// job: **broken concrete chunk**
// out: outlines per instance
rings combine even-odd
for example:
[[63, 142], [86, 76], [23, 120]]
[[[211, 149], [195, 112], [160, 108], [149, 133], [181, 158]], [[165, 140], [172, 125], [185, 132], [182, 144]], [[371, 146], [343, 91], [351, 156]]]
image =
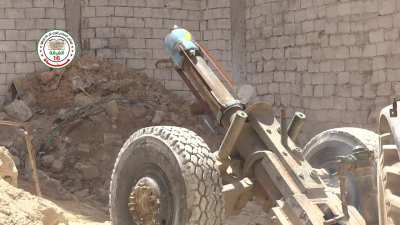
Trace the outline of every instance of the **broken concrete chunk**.
[[74, 99], [75, 104], [79, 106], [85, 106], [93, 103], [94, 101], [93, 99], [88, 96], [87, 96], [84, 94], [77, 94]]
[[156, 111], [153, 117], [152, 122], [154, 124], [160, 124], [162, 121], [165, 115], [165, 112], [163, 111]]
[[41, 209], [42, 217], [42, 221], [43, 225], [54, 225], [67, 224], [67, 221], [63, 214], [59, 209], [58, 212], [55, 208], [49, 207], [42, 210]]
[[7, 114], [8, 115], [18, 120], [23, 122], [27, 121], [32, 118], [33, 114], [31, 110], [24, 101], [20, 100], [14, 100], [13, 102], [8, 105], [4, 107], [4, 109]]
[[92, 82], [90, 82], [81, 78], [80, 76], [75, 76], [71, 79], [72, 87], [73, 91], [76, 92], [84, 91], [92, 85]]
[[64, 161], [61, 159], [57, 159], [53, 161], [51, 167], [51, 169], [52, 171], [57, 173], [62, 171], [64, 167]]
[[116, 120], [118, 116], [119, 112], [119, 110], [118, 103], [114, 100], [113, 100], [109, 102], [105, 105], [105, 109], [107, 113], [111, 118], [112, 120]]
[[79, 144], [77, 148], [77, 149], [79, 152], [87, 154], [90, 153], [90, 145], [86, 144]]
[[107, 146], [119, 146], [121, 145], [123, 141], [121, 136], [119, 134], [109, 133], [104, 133], [103, 135], [104, 141], [104, 145]]
[[81, 172], [84, 179], [92, 179], [96, 178], [100, 176], [100, 173], [96, 166], [90, 165], [86, 165], [81, 163], [77, 163], [75, 166], [75, 168], [79, 170]]
[[50, 167], [55, 159], [55, 156], [53, 155], [46, 155], [41, 158], [41, 163], [42, 161], [43, 166], [48, 167]]
[[142, 116], [146, 115], [147, 111], [146, 107], [143, 105], [135, 105], [131, 107], [131, 111], [134, 116], [137, 117], [144, 117]]

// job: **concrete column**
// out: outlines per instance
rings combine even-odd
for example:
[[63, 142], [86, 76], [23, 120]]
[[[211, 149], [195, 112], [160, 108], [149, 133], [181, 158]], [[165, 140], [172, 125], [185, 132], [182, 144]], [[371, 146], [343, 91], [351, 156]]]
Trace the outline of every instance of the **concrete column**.
[[237, 84], [241, 84], [245, 78], [245, 26], [246, 0], [231, 0], [231, 32], [232, 38], [231, 36], [232, 50], [232, 74]]
[[66, 31], [73, 37], [76, 44], [80, 47], [82, 46], [81, 43], [80, 33], [81, 27], [81, 0], [66, 0], [65, 3], [66, 19], [65, 17], [66, 23]]

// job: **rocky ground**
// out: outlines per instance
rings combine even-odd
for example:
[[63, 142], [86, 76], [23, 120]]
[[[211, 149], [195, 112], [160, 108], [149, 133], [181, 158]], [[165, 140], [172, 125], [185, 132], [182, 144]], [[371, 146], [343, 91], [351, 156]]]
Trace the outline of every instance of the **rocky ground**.
[[[62, 71], [51, 71], [26, 75], [25, 79], [14, 81], [4, 105], [3, 110], [0, 114], [0, 119], [24, 122], [31, 127], [33, 138], [34, 153], [38, 166], [40, 184], [45, 197], [57, 203], [62, 209], [45, 200], [34, 197], [28, 193], [33, 191], [31, 170], [28, 161], [26, 145], [21, 131], [14, 128], [4, 127], [0, 130], [0, 146], [6, 146], [12, 154], [20, 175], [20, 186], [28, 192], [13, 188], [0, 183], [0, 188], [9, 189], [0, 198], [10, 206], [10, 212], [0, 212], [0, 220], [2, 215], [14, 214], [13, 210], [26, 203], [34, 210], [24, 209], [13, 219], [0, 224], [41, 224], [45, 225], [62, 224], [65, 217], [71, 224], [107, 224], [108, 185], [113, 165], [117, 154], [124, 141], [135, 131], [144, 127], [158, 125], [174, 125], [188, 128], [193, 130], [205, 139], [214, 150], [218, 145], [222, 136], [213, 129], [209, 128], [201, 117], [191, 115], [189, 103], [163, 88], [161, 84], [136, 71], [129, 71], [123, 66], [100, 61], [86, 56], [77, 61], [70, 67]], [[241, 224], [257, 224], [252, 215], [258, 207], [250, 205], [241, 216], [227, 221], [228, 225]], [[60, 222], [42, 222], [47, 205], [51, 212]], [[33, 221], [25, 223], [16, 222], [29, 217]], [[256, 210], [257, 215], [262, 219], [262, 214]], [[32, 211], [32, 216], [23, 214]]]

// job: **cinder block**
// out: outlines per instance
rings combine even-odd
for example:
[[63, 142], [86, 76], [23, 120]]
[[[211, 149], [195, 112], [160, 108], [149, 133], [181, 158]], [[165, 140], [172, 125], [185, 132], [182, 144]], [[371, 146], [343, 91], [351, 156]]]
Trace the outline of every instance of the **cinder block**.
[[124, 17], [109, 17], [108, 20], [108, 26], [115, 27], [126, 27], [126, 18]]
[[109, 41], [110, 44], [109, 45], [110, 48], [127, 48], [128, 44], [128, 40], [125, 38], [111, 38]]
[[[162, 19], [146, 18], [145, 19], [145, 27], [154, 28], [163, 28], [163, 21]], [[188, 27], [187, 29], [189, 29]]]
[[115, 10], [115, 16], [122, 16], [124, 17], [133, 16], [133, 8], [131, 7], [116, 7]]
[[387, 70], [386, 77], [387, 75], [387, 81], [392, 82], [400, 81], [400, 70], [398, 69], [393, 69], [391, 70]]
[[358, 98], [356, 97], [361, 97], [363, 95], [362, 90], [362, 86], [353, 86], [351, 87], [352, 97]]
[[[26, 52], [26, 62], [40, 62], [40, 57], [39, 59], [38, 55], [36, 51], [32, 52]], [[37, 70], [35, 69], [35, 71], [39, 71]], [[36, 69], [36, 66], [35, 67]]]
[[[36, 45], [37, 41], [17, 41], [16, 43], [16, 47], [16, 51], [26, 51], [24, 52], [31, 51], [36, 51]], [[15, 46], [13, 43], [15, 43], [16, 42], [10, 42], [10, 44]], [[3, 42], [0, 42], [0, 46], [1, 44]]]
[[89, 5], [92, 6], [104, 6], [108, 5], [108, 0], [89, 0]]
[[152, 29], [148, 28], [135, 28], [134, 33], [134, 37], [137, 38], [143, 39], [143, 38], [147, 39], [148, 38], [152, 38]]
[[128, 69], [129, 68], [131, 69], [142, 70], [146, 68], [146, 65], [145, 60], [141, 59], [128, 59], [127, 62]]
[[163, 49], [164, 45], [163, 47], [163, 41], [159, 39], [147, 39], [146, 42], [146, 48], [157, 49]]
[[146, 43], [145, 44], [145, 40], [143, 39], [128, 39], [128, 48], [144, 48]]
[[378, 85], [377, 90], [377, 96], [390, 96], [392, 91], [392, 86], [390, 82], [384, 82], [386, 83], [382, 83]]
[[54, 1], [52, 0], [33, 0], [33, 6], [36, 7], [42, 7], [53, 8], [54, 4]]
[[146, 2], [146, 6], [149, 7], [158, 7], [160, 8], [164, 7], [164, 1], [162, 0], [147, 0]]
[[[113, 1], [108, 3], [109, 6], [127, 6], [128, 4], [128, 0], [113, 0]], [[131, 2], [130, 0], [129, 2]]]
[[139, 27], [143, 28], [145, 25], [144, 19], [142, 18], [127, 18], [126, 21], [126, 26], [129, 27]]
[[64, 1], [66, 0], [54, 0], [54, 8], [64, 8], [65, 6]]
[[371, 84], [375, 84], [382, 83], [386, 81], [386, 72], [382, 70], [378, 71], [374, 71], [371, 78], [370, 82]]
[[115, 37], [126, 38], [132, 38], [134, 33], [134, 29], [130, 28], [115, 28], [115, 35], [114, 35]]
[[145, 18], [145, 17], [147, 18], [152, 17], [152, 9], [150, 8], [134, 8], [134, 17], [141, 17]]
[[26, 62], [26, 56], [25, 52], [7, 52], [6, 55], [6, 62], [9, 63], [22, 62]]
[[15, 29], [15, 20], [9, 19], [0, 19], [0, 29]]
[[366, 57], [372, 57], [377, 55], [376, 49], [376, 45], [372, 44], [370, 45], [366, 45], [363, 50], [363, 56]]
[[90, 39], [89, 46], [90, 44], [90, 49], [106, 48], [104, 47], [106, 47], [108, 43], [106, 39], [100, 39], [96, 38], [94, 39]]
[[106, 27], [107, 25], [107, 17], [98, 17], [94, 18], [89, 18], [88, 26], [92, 28], [102, 27]]
[[22, 30], [31, 29], [36, 27], [35, 20], [29, 19], [17, 19], [16, 22], [16, 29], [18, 30]]
[[379, 14], [382, 15], [392, 14], [396, 9], [396, 1], [394, 0], [382, 0], [384, 1], [380, 1], [379, 8]]
[[96, 38], [108, 38], [113, 37], [114, 33], [114, 32], [113, 28], [96, 28]]
[[[16, 8], [26, 8], [31, 7], [33, 6], [32, 1], [33, 0], [13, 0], [12, 3], [13, 3], [13, 7]], [[1, 0], [3, 1], [5, 0]]]
[[102, 48], [100, 49], [96, 49], [96, 56], [100, 58], [107, 59], [111, 59], [116, 57], [115, 53], [115, 49]]
[[93, 7], [85, 6], [83, 7], [82, 8], [82, 17], [95, 17], [96, 15], [96, 7]]
[[114, 16], [114, 7], [96, 7], [96, 16], [102, 17], [102, 16], [106, 17], [107, 16]]
[[64, 9], [52, 8], [47, 8], [45, 9], [46, 17], [46, 18], [50, 18], [57, 19], [65, 18], [65, 11]]
[[50, 29], [55, 28], [55, 20], [53, 19], [37, 19], [36, 22], [36, 28], [41, 29], [45, 29], [49, 30]]
[[45, 16], [45, 9], [43, 8], [26, 8], [25, 10], [25, 14], [26, 18], [30, 19], [33, 18], [44, 18]]
[[24, 13], [24, 9], [16, 8], [6, 8], [5, 10], [5, 14], [7, 18], [12, 19], [19, 18], [23, 18], [25, 17]]
[[58, 29], [65, 30], [66, 28], [66, 21], [63, 19], [56, 19], [56, 28]]
[[146, 0], [136, 0], [134, 1], [128, 1], [127, 4], [129, 6], [143, 7], [146, 6]]
[[123, 58], [121, 59], [129, 58], [127, 59], [132, 58], [139, 58], [136, 55], [135, 49], [121, 48], [123, 49], [116, 49], [116, 58]]
[[369, 39], [371, 43], [381, 42], [384, 41], [384, 31], [382, 30], [377, 30], [375, 31], [371, 31], [369, 34]]
[[15, 73], [31, 73], [35, 71], [35, 67], [34, 63], [15, 63]]
[[[384, 69], [386, 66], [386, 61], [384, 57], [374, 57], [373, 60], [373, 70], [375, 70]], [[400, 78], [400, 75], [399, 76]]]
[[82, 29], [81, 31], [81, 35], [82, 39], [87, 39], [96, 37], [95, 36], [95, 29]]
[[13, 30], [7, 30], [6, 33], [6, 40], [25, 40], [25, 31]]
[[0, 1], [0, 8], [9, 8], [13, 7], [13, 0], [4, 0]]
[[1, 73], [14, 73], [15, 71], [14, 63], [8, 63], [6, 64], [0, 64], [0, 69]]
[[17, 50], [16, 43], [15, 41], [0, 41], [0, 52], [15, 52]]

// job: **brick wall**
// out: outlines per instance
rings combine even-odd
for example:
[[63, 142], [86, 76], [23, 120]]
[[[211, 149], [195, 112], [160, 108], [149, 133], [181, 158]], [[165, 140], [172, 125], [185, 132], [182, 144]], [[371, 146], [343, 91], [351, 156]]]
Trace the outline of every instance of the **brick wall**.
[[82, 1], [82, 28], [81, 32], [84, 53], [93, 55], [125, 64], [131, 69], [144, 70], [146, 74], [163, 82], [167, 89], [176, 91], [184, 96], [187, 95], [187, 89], [180, 77], [174, 71], [170, 64], [165, 62], [167, 56], [163, 47], [163, 42], [164, 38], [175, 25], [181, 26], [191, 30], [195, 37], [201, 37], [200, 32], [200, 22], [202, 14], [200, 9], [201, 0], [141, 0], [129, 1], [125, 0], [111, 1], [90, 0], [88, 1]]
[[50, 29], [54, 28], [65, 29], [65, 21], [64, 0], [1, 0], [0, 3], [0, 96], [5, 94], [8, 88], [8, 84], [14, 79], [36, 70], [40, 70], [44, 69], [44, 65], [40, 63], [36, 53], [36, 44], [43, 33]]
[[399, 10], [400, 2], [395, 0], [346, 0], [342, 1], [328, 0], [251, 0], [247, 2], [246, 29], [246, 43], [247, 81], [257, 86], [258, 95], [277, 106], [286, 106], [292, 111], [297, 110], [304, 111], [309, 117], [306, 129], [308, 138], [318, 131], [339, 126], [357, 126], [375, 129], [378, 112], [381, 107], [390, 103], [390, 97], [400, 93], [400, 42], [399, 38], [400, 16]]

